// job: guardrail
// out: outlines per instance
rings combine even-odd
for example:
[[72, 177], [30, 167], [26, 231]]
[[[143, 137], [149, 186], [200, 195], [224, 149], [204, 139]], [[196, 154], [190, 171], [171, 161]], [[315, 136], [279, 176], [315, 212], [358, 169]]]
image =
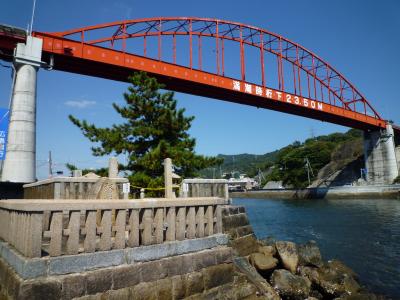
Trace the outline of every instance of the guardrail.
[[159, 244], [169, 241], [199, 238], [215, 234], [222, 233], [222, 226], [221, 205], [228, 204], [226, 199], [215, 197], [194, 198], [122, 200], [0, 200], [0, 238], [7, 242], [25, 256], [31, 257], [71, 255], [146, 245]]

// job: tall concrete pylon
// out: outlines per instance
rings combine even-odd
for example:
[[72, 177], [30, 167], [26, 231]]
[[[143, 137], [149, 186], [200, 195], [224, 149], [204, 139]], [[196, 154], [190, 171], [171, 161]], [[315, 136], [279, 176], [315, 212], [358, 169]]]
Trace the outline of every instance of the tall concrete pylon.
[[381, 185], [388, 184], [392, 184], [394, 179], [399, 175], [399, 168], [396, 155], [393, 126], [387, 123], [386, 130], [377, 130], [369, 132], [364, 132], [364, 148], [365, 164], [367, 171], [367, 182], [370, 184]]
[[42, 45], [42, 40], [28, 35], [26, 44], [18, 43], [15, 51], [14, 62], [16, 73], [11, 103], [10, 119], [7, 143], [7, 151], [2, 173], [1, 177], [1, 181], [25, 183], [35, 182], [36, 178], [36, 97], [37, 71], [41, 65]]

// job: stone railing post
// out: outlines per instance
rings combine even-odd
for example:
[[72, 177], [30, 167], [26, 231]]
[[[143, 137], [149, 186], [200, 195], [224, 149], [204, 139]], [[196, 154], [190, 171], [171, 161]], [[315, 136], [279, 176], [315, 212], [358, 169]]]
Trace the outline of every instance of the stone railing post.
[[118, 166], [118, 161], [116, 157], [111, 157], [109, 160], [108, 177], [111, 178], [117, 178], [118, 176], [118, 171], [119, 173]]
[[165, 198], [167, 198], [168, 199], [173, 197], [173, 190], [172, 171], [172, 162], [170, 158], [166, 158], [165, 160], [164, 158], [164, 174]]

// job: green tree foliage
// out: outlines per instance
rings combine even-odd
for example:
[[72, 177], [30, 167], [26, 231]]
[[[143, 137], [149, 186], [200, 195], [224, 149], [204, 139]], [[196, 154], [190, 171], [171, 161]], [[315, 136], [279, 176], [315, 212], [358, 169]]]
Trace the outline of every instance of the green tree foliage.
[[220, 154], [219, 153], [217, 157], [224, 161], [219, 168], [208, 168], [201, 171], [201, 176], [206, 178], [210, 178], [214, 177], [219, 178], [221, 177], [222, 173], [228, 173], [235, 172], [244, 173], [251, 177], [256, 176], [260, 170], [264, 170], [271, 166], [275, 160], [278, 151], [274, 151], [262, 155], [246, 154], [228, 155]]
[[195, 154], [194, 149], [196, 141], [188, 135], [188, 131], [194, 118], [184, 116], [185, 109], [178, 109], [173, 92], [159, 92], [165, 87], [154, 78], [149, 77], [145, 72], [136, 73], [129, 78], [131, 84], [128, 88], [128, 92], [124, 93], [126, 105], [122, 106], [113, 103], [113, 107], [126, 122], [107, 128], [99, 128], [85, 120], [81, 121], [70, 115], [69, 118], [91, 142], [97, 144], [91, 148], [93, 155], [100, 156], [114, 154], [118, 155], [123, 154], [129, 158], [127, 164], [120, 166], [121, 170], [126, 171], [132, 185], [141, 187], [156, 188], [163, 186], [163, 159], [170, 157], [176, 167], [175, 172], [183, 177], [191, 177], [196, 176], [198, 171], [211, 166], [220, 164], [223, 160], [213, 157], [207, 157]]
[[219, 176], [220, 172], [228, 172], [236, 171], [254, 177], [261, 171], [263, 175], [262, 187], [268, 181], [282, 181], [286, 185], [292, 186], [295, 188], [303, 188], [308, 186], [308, 179], [305, 159], [308, 158], [314, 174], [313, 177], [310, 171], [311, 180], [315, 180], [319, 171], [329, 163], [331, 167], [324, 170], [329, 174], [335, 171], [339, 168], [356, 159], [362, 160], [362, 140], [362, 131], [351, 129], [345, 133], [335, 133], [308, 139], [304, 142], [296, 141], [285, 147], [275, 151], [261, 155], [246, 154], [232, 155], [217, 155], [225, 160], [220, 168], [209, 168], [202, 171], [203, 177]]
[[358, 130], [352, 129], [345, 133], [335, 133], [310, 139], [308, 139], [303, 143], [296, 142], [279, 150], [275, 163], [272, 168], [272, 172], [267, 176], [266, 181], [278, 181], [282, 180], [285, 185], [290, 185], [296, 188], [303, 188], [308, 186], [308, 178], [305, 158], [309, 160], [314, 176], [310, 175], [312, 181], [317, 175], [319, 170], [330, 162], [334, 151], [340, 147], [344, 142], [359, 139], [361, 138], [361, 132]]

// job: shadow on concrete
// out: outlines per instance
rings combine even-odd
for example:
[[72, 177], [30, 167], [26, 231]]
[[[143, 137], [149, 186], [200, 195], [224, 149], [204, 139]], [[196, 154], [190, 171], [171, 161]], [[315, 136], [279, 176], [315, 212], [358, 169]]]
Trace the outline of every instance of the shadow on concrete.
[[4, 182], [0, 182], [0, 199], [22, 199], [24, 198], [23, 185], [25, 183], [18, 183]]

